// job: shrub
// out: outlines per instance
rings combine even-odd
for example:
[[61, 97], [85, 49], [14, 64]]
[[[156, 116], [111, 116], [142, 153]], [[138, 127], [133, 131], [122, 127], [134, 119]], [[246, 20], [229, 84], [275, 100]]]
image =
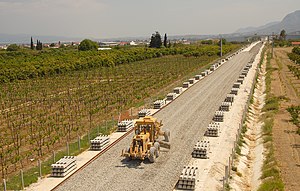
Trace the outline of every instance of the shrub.
[[20, 50], [20, 47], [16, 44], [12, 44], [7, 47], [7, 51], [16, 51]]
[[78, 50], [83, 51], [96, 50], [98, 49], [98, 45], [97, 42], [91, 41], [93, 40], [85, 39], [82, 41], [81, 42], [79, 46], [78, 45]]

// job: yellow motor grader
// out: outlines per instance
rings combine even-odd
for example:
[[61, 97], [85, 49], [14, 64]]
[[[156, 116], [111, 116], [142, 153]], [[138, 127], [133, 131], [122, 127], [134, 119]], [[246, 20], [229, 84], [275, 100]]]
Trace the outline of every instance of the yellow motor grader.
[[[160, 148], [161, 147], [167, 148], [170, 149], [169, 139], [170, 137], [170, 133], [168, 130], [164, 131], [162, 131], [162, 122], [158, 122], [157, 119], [151, 116], [146, 116], [143, 118], [137, 119], [134, 127], [134, 131], [135, 135], [133, 137], [131, 144], [129, 148], [122, 151], [122, 156], [126, 157], [130, 159], [138, 159], [143, 160], [147, 158], [148, 158], [151, 163], [155, 162], [155, 159], [159, 156]], [[164, 136], [164, 140], [159, 140], [159, 136]]]

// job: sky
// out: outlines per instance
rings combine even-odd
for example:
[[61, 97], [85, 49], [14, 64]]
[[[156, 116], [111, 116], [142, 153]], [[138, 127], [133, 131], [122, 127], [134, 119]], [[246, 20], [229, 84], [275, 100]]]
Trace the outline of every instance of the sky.
[[231, 33], [240, 28], [251, 26], [259, 26], [274, 21], [280, 21], [287, 14], [295, 11], [300, 8], [300, 0], [150, 0], [47, 0], [0, 0], [0, 33], [13, 34], [20, 34], [41, 35], [92, 38], [142, 37], [149, 36], [156, 31], [170, 35], [184, 35], [193, 34], [197, 35], [210, 34], [222, 34]]

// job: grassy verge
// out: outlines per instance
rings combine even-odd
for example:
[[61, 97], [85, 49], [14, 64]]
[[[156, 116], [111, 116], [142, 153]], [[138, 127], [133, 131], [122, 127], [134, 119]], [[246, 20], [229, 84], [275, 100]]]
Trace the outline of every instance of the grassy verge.
[[243, 121], [243, 124], [240, 135], [239, 134], [239, 138], [236, 145], [235, 150], [236, 154], [241, 155], [241, 147], [244, 145], [242, 144], [246, 144], [246, 143], [244, 139], [245, 133], [247, 132], [247, 128], [246, 123], [245, 125]]
[[[261, 53], [260, 61], [258, 65], [259, 70], [261, 70], [261, 66], [262, 66], [264, 60], [264, 56], [266, 51], [266, 47], [264, 47]], [[255, 82], [254, 87], [252, 90], [252, 94], [251, 95], [255, 94], [254, 93], [255, 88], [256, 90], [258, 79], [258, 73], [257, 73], [255, 78]], [[253, 96], [251, 96], [250, 100], [250, 104], [253, 104]]]
[[[245, 123], [247, 120], [248, 116], [246, 114], [244, 118], [243, 117], [242, 125], [238, 139], [234, 149], [235, 153], [233, 157], [235, 158], [233, 159], [237, 159], [237, 155], [240, 155], [241, 157], [241, 146], [242, 148], [243, 144], [247, 144], [246, 143], [244, 139], [245, 134], [247, 131], [247, 126]], [[258, 79], [258, 72], [256, 72], [255, 79], [251, 92], [249, 100], [247, 107], [248, 112], [249, 114], [249, 107], [251, 103], [252, 105], [254, 101], [253, 97], [255, 89], [257, 85]], [[258, 65], [259, 70], [260, 69], [264, 59], [264, 56], [266, 49], [265, 47], [261, 53], [261, 56], [260, 61]], [[236, 166], [232, 166], [231, 169], [232, 171], [236, 172], [237, 175], [241, 177], [242, 175], [238, 170]]]
[[272, 67], [270, 62], [271, 58], [271, 53], [269, 52], [267, 53], [266, 82], [266, 101], [265, 105], [263, 109], [264, 113], [262, 117], [262, 121], [264, 122], [263, 129], [263, 136], [264, 146], [266, 150], [265, 153], [265, 158], [262, 169], [262, 173], [261, 180], [262, 178], [262, 183], [257, 191], [284, 191], [284, 186], [276, 160], [274, 154], [274, 148], [273, 143], [272, 130], [274, 123], [274, 115], [278, 112], [279, 104], [280, 99], [271, 94], [271, 83], [272, 79], [271, 76], [274, 69]]

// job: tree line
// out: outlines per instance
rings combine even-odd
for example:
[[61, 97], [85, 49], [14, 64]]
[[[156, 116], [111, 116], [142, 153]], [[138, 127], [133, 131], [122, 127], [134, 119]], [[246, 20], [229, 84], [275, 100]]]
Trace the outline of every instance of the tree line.
[[[167, 48], [155, 48], [135, 47], [120, 49], [113, 49], [108, 52], [106, 51], [70, 51], [61, 49], [49, 49], [44, 51], [34, 52], [29, 51], [3, 52], [0, 53], [0, 83], [7, 82], [11, 82], [15, 80], [24, 80], [26, 79], [61, 74], [70, 71], [76, 71], [90, 68], [103, 67], [108, 67], [154, 58], [160, 57], [166, 55], [177, 55], [179, 54], [185, 56], [211, 56], [218, 55], [220, 51], [218, 45], [176, 45], [178, 46]], [[222, 47], [225, 54], [230, 51], [238, 47], [239, 45], [228, 44], [228, 45]]]

